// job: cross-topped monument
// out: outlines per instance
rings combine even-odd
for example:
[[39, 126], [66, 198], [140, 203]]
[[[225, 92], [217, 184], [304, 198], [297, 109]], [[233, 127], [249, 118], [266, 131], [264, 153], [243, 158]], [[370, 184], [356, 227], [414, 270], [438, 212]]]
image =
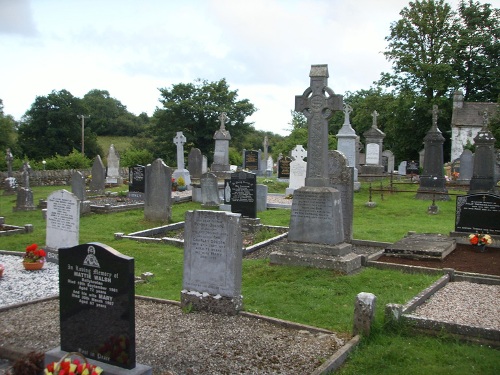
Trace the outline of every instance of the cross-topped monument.
[[230, 119], [227, 116], [226, 112], [222, 112], [218, 117], [218, 118], [220, 122], [220, 130], [223, 131], [225, 130], [225, 122]]
[[303, 94], [295, 97], [295, 111], [303, 113], [308, 121], [308, 161], [305, 186], [315, 186], [317, 187], [328, 186], [328, 119], [332, 116], [334, 111], [338, 111], [342, 110], [343, 104], [343, 97], [334, 93], [332, 89], [327, 86], [329, 74], [327, 65], [312, 65], [310, 73], [310, 87], [305, 90]]
[[173, 142], [177, 147], [177, 169], [184, 169], [184, 151], [183, 146], [186, 142], [186, 139], [182, 132], [177, 132], [175, 137], [173, 138]]
[[372, 117], [372, 127], [378, 128], [377, 127], [377, 119], [379, 115], [379, 113], [375, 110], [374, 110], [371, 115]]
[[8, 177], [12, 177], [12, 169], [13, 155], [10, 149], [11, 148], [7, 148], [6, 153], [6, 161], [8, 169]]

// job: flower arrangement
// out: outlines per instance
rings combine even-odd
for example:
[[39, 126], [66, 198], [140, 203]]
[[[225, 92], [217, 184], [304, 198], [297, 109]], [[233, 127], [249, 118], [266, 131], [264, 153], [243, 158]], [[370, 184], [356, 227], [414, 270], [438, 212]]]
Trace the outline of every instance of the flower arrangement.
[[185, 186], [185, 181], [183, 177], [181, 175], [179, 178], [178, 176], [177, 183], [177, 184], [179, 187], [184, 186]]
[[100, 375], [103, 371], [103, 369], [97, 366], [86, 363], [81, 363], [79, 359], [72, 359], [67, 358], [60, 362], [53, 362], [47, 365], [44, 371], [44, 375]]
[[473, 245], [478, 246], [480, 246], [485, 245], [483, 246], [489, 245], [493, 242], [491, 236], [487, 234], [473, 234], [469, 235], [469, 242]]
[[177, 189], [178, 184], [175, 179], [176, 178], [172, 178], [171, 180], [172, 184], [172, 191], [176, 191]]
[[38, 245], [36, 244], [32, 244], [26, 247], [26, 252], [23, 258], [23, 263], [44, 263], [45, 261], [46, 252], [42, 249], [38, 249]]

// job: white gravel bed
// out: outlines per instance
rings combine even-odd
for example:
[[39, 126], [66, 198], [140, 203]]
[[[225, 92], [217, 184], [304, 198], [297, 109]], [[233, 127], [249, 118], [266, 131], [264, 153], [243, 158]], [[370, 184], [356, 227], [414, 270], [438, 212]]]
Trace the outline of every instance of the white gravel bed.
[[58, 267], [55, 263], [46, 262], [41, 270], [33, 271], [28, 271], [23, 268], [21, 256], [0, 254], [0, 262], [5, 268], [3, 275], [0, 279], [0, 307], [26, 302], [41, 298], [55, 296], [59, 294], [59, 282]]
[[434, 294], [422, 305], [417, 308], [413, 314], [414, 315], [443, 322], [460, 324], [470, 326], [500, 330], [500, 285], [490, 285], [465, 282], [449, 282], [446, 286], [442, 288]]

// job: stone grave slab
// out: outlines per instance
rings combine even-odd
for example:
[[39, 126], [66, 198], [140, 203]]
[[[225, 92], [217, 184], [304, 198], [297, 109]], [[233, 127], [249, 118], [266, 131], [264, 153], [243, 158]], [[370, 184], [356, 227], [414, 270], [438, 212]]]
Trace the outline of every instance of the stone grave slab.
[[399, 241], [385, 248], [384, 255], [412, 259], [435, 259], [442, 260], [456, 248], [456, 240], [440, 234], [432, 234], [428, 233], [420, 234], [414, 233], [416, 234], [411, 234]]

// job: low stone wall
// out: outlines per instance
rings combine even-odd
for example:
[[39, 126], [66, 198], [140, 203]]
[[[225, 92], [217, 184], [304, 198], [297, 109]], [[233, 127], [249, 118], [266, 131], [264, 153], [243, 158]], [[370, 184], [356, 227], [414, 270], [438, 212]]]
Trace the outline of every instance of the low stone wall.
[[[73, 169], [67, 170], [36, 170], [30, 172], [30, 186], [58, 186], [71, 185], [71, 180], [72, 174], [76, 171], [80, 171], [87, 179], [91, 174], [91, 169], [81, 169], [77, 170]], [[22, 171], [12, 171], [12, 177], [16, 178], [18, 184], [23, 182]], [[122, 167], [120, 170], [120, 175], [124, 180], [128, 180], [129, 173], [127, 167]], [[8, 172], [0, 172], [0, 181], [3, 182], [8, 176]]]

